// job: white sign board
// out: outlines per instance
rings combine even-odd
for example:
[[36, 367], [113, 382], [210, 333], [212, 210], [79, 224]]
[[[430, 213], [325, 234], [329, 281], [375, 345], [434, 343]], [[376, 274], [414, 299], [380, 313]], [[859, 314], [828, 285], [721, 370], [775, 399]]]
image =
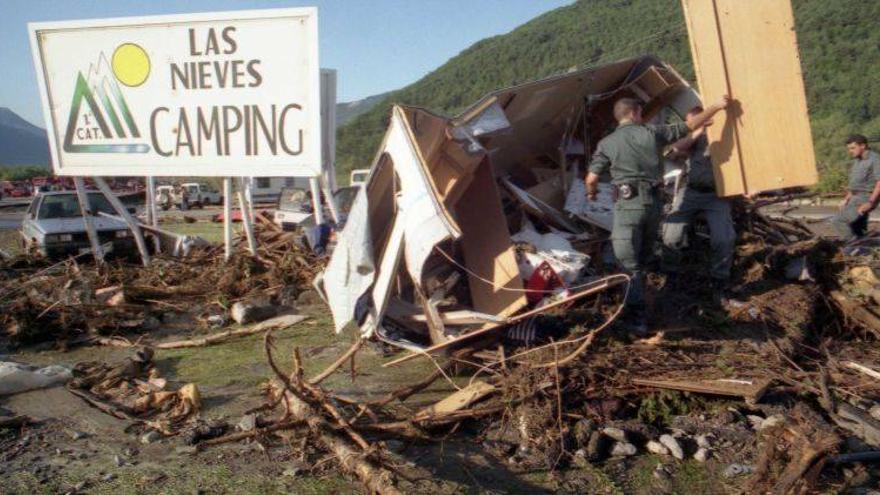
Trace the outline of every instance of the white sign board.
[[41, 90], [55, 173], [60, 175], [123, 176], [318, 176], [321, 171], [321, 138], [317, 8], [280, 9], [29, 24], [33, 56]]

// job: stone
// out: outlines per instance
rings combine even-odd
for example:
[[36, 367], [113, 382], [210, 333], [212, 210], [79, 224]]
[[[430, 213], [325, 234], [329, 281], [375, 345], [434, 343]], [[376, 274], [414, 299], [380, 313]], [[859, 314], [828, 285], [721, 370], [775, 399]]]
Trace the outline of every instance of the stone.
[[145, 445], [148, 445], [157, 441], [161, 439], [162, 437], [161, 433], [155, 430], [151, 430], [140, 436], [140, 442]]
[[653, 476], [657, 479], [661, 481], [667, 481], [670, 477], [670, 473], [667, 467], [663, 463], [658, 463], [655, 467], [653, 472]]
[[284, 476], [291, 477], [295, 477], [307, 470], [308, 466], [304, 463], [298, 460], [293, 460], [288, 468], [285, 469], [282, 474]]
[[101, 477], [102, 481], [107, 482], [113, 481], [116, 477], [117, 476], [113, 473], [106, 473], [102, 478]]
[[219, 314], [215, 314], [207, 317], [206, 322], [210, 328], [218, 328], [223, 327], [227, 325], [228, 321], [227, 316]]
[[182, 455], [187, 454], [185, 455], [190, 455], [195, 454], [198, 452], [198, 448], [195, 446], [177, 446], [179, 447], [175, 448], [175, 453]]
[[279, 308], [274, 305], [264, 304], [258, 301], [239, 301], [234, 303], [230, 311], [231, 316], [233, 320], [240, 324], [259, 322], [278, 315]]
[[749, 422], [754, 430], [759, 430], [765, 419], [756, 415], [747, 415], [746, 417]]
[[669, 455], [670, 453], [668, 448], [662, 444], [657, 441], [652, 440], [647, 442], [646, 449], [651, 453], [658, 455]]
[[611, 427], [606, 427], [602, 429], [602, 433], [614, 440], [618, 442], [627, 442], [627, 436], [625, 431], [619, 428]]
[[122, 457], [118, 455], [114, 455], [114, 463], [117, 467], [121, 467], [125, 465], [125, 461]]
[[697, 461], [702, 463], [707, 461], [710, 455], [710, 451], [708, 448], [700, 447], [696, 452], [693, 457]]
[[762, 421], [757, 429], [759, 430], [763, 430], [781, 425], [785, 423], [785, 417], [780, 414], [775, 414], [768, 417]]
[[875, 419], [879, 421], [880, 421], [880, 404], [879, 404], [872, 406], [869, 410], [869, 414]]
[[309, 306], [319, 304], [321, 304], [323, 301], [317, 291], [309, 289], [304, 291], [299, 294], [296, 300], [296, 306]]
[[255, 414], [248, 414], [244, 415], [237, 425], [237, 428], [241, 431], [245, 432], [254, 430], [256, 427], [256, 419], [257, 419]]
[[712, 434], [703, 434], [695, 437], [695, 440], [699, 448], [710, 449], [711, 445], [709, 438]]
[[598, 431], [593, 431], [588, 442], [587, 449], [587, 459], [591, 462], [595, 462], [603, 460], [607, 451], [607, 437]]
[[678, 441], [671, 435], [665, 434], [659, 438], [659, 442], [669, 450], [670, 454], [674, 457], [679, 460], [684, 460], [684, 453], [682, 448]]
[[637, 452], [637, 448], [632, 444], [627, 442], [623, 442], [617, 441], [613, 446], [611, 451], [611, 455], [615, 457], [627, 457], [635, 455]]
[[596, 428], [596, 425], [594, 421], [589, 419], [580, 419], [574, 426], [574, 435], [578, 446], [586, 446], [591, 435]]
[[88, 437], [88, 434], [84, 432], [75, 430], [73, 430], [68, 432], [68, 433], [72, 440], [77, 441], [85, 438]]
[[754, 467], [749, 465], [745, 465], [736, 463], [731, 463], [733, 464], [728, 465], [723, 472], [723, 476], [727, 478], [731, 478], [747, 474], [750, 474], [754, 472]]

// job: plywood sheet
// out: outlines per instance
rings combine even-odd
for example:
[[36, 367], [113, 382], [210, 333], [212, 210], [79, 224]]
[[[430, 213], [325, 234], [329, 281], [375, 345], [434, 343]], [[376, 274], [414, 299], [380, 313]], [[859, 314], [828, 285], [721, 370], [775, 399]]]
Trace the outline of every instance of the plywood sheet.
[[712, 103], [728, 93], [735, 101], [728, 111], [719, 113], [708, 132], [712, 159], [716, 166], [715, 177], [719, 194], [726, 196], [759, 192], [778, 188], [814, 185], [818, 179], [791, 5], [788, 0], [682, 0], [689, 32], [696, 74], [704, 102]]
[[462, 233], [461, 244], [465, 263], [470, 272], [468, 279], [473, 309], [480, 312], [502, 317], [510, 316], [527, 304], [522, 281], [503, 210], [500, 196], [489, 160], [484, 160], [477, 169], [470, 185], [461, 197], [455, 209], [456, 217]]

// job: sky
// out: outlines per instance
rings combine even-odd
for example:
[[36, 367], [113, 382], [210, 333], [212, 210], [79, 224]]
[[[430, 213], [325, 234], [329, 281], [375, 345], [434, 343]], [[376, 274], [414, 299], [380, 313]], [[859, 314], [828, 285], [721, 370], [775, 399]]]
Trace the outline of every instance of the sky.
[[337, 93], [339, 101], [350, 101], [400, 88], [417, 80], [480, 39], [505, 33], [538, 15], [569, 3], [573, 0], [223, 0], [0, 0], [0, 65], [3, 69], [0, 79], [0, 107], [8, 107], [27, 120], [45, 128], [27, 30], [27, 22], [82, 19], [305, 6], [317, 6], [319, 10], [320, 63], [322, 67], [338, 69]]

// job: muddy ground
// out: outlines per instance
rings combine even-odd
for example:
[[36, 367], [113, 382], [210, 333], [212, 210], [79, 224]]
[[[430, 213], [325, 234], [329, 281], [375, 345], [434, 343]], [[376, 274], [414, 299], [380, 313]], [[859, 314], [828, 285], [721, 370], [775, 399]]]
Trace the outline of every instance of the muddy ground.
[[[574, 431], [564, 463], [552, 451], [516, 448], [523, 436], [510, 430], [545, 424], [549, 410], [512, 408], [498, 420], [464, 422], [450, 430], [434, 431], [435, 442], [385, 441], [391, 463], [405, 480], [407, 493], [656, 493], [707, 494], [748, 492], [748, 474], [735, 474], [734, 466], [754, 467], [759, 454], [757, 430], [764, 419], [790, 410], [794, 399], [791, 390], [770, 393], [758, 404], [747, 404], [741, 399], [632, 388], [628, 383], [631, 377], [693, 369], [699, 378], [760, 378], [780, 369], [781, 358], [773, 357], [780, 343], [811, 348], [825, 339], [854, 340], [836, 323], [829, 324], [815, 285], [779, 282], [751, 272], [749, 262], [737, 267], [745, 307], [735, 311], [714, 304], [704, 278], [704, 259], [698, 256], [689, 261], [694, 276], [673, 287], [661, 275], [652, 278], [655, 329], [664, 331], [663, 340], [642, 343], [615, 329], [608, 330], [567, 374], [571, 397], [564, 397], [566, 420], [576, 426], [604, 417], [590, 428], [623, 428], [638, 447], [637, 455], [606, 456], [588, 463], [590, 445]], [[129, 423], [97, 411], [61, 386], [0, 399], [3, 410], [33, 417], [40, 423], [25, 428], [0, 430], [0, 493], [110, 493], [117, 494], [202, 493], [363, 493], [360, 483], [340, 473], [331, 457], [302, 457], [302, 431], [281, 432], [281, 440], [265, 438], [219, 445], [198, 451], [181, 435], [145, 442]], [[271, 375], [260, 334], [208, 347], [156, 351], [156, 366], [173, 387], [192, 382], [198, 385], [203, 399], [202, 420], [236, 425], [246, 411], [264, 402], [260, 387]], [[307, 376], [322, 370], [348, 348], [354, 337], [353, 330], [337, 336], [326, 308], [314, 295], [300, 297], [296, 310], [310, 319], [275, 333], [278, 355], [285, 370], [291, 367], [293, 347], [301, 348]], [[398, 367], [384, 368], [380, 365], [396, 357], [365, 350], [358, 354], [354, 373], [345, 365], [321, 385], [328, 390], [357, 399], [374, 397], [396, 389], [432, 372], [435, 364], [421, 358]], [[80, 361], [119, 361], [133, 352], [127, 348], [90, 346], [59, 350], [51, 342], [16, 349], [0, 348], [0, 359], [39, 365], [60, 364], [71, 366]], [[824, 493], [871, 493], [880, 477], [876, 468], [851, 466], [824, 469], [821, 482]], [[464, 370], [409, 398], [400, 408], [415, 411], [456, 390], [468, 382], [471, 372]], [[211, 331], [185, 320], [164, 324], [148, 335], [153, 343], [201, 336]], [[685, 453], [683, 461], [646, 452], [645, 442], [664, 433], [678, 434]], [[703, 461], [694, 458], [697, 437], [708, 434], [710, 456]], [[785, 314], [789, 327], [769, 326], [759, 316], [763, 314]], [[863, 349], [854, 358], [878, 366], [877, 349]], [[848, 440], [845, 448], [864, 448]], [[740, 252], [742, 261], [755, 253]]]
[[[0, 492], [5, 493], [64, 493], [78, 487], [82, 493], [361, 493], [361, 486], [330, 470], [313, 474], [305, 470], [295, 473], [298, 464], [284, 445], [265, 448], [254, 442], [216, 446], [198, 453], [177, 436], [144, 445], [137, 434], [125, 433], [128, 424], [90, 407], [61, 386], [3, 398], [0, 407], [41, 420], [41, 424], [18, 431], [4, 430], [0, 439]], [[708, 424], [723, 426], [727, 436], [718, 440], [717, 457], [703, 463], [690, 459], [680, 463], [648, 454], [557, 470], [531, 469], [526, 473], [505, 453], [493, 452], [477, 427], [434, 444], [410, 445], [391, 441], [388, 446], [402, 461], [430, 471], [439, 483], [431, 485], [441, 493], [622, 493], [717, 493], [737, 490], [738, 481], [724, 478], [722, 472], [731, 461], [748, 461], [748, 441], [752, 436], [742, 402], [682, 400], [674, 394], [662, 395], [655, 410], [646, 409], [645, 414], [665, 415], [669, 421], [686, 430], [709, 430]], [[235, 424], [246, 410], [262, 402], [258, 386], [269, 376], [260, 335], [211, 347], [158, 351], [156, 362], [162, 374], [174, 383], [196, 382], [203, 395], [205, 420], [224, 419]], [[348, 346], [347, 336], [336, 337], [323, 305], [309, 304], [299, 309], [311, 319], [277, 333], [278, 356], [289, 356], [294, 345], [301, 347], [308, 372], [320, 371]], [[345, 369], [324, 382], [328, 388], [357, 398], [390, 391], [432, 370], [431, 363], [419, 360], [403, 367], [381, 368], [381, 363], [388, 360], [368, 351], [360, 354], [354, 383]], [[40, 365], [55, 364], [71, 365], [84, 360], [115, 361], [129, 355], [131, 350], [112, 347], [83, 347], [64, 352], [46, 346], [15, 351], [3, 358]], [[442, 380], [406, 402], [414, 409], [455, 390]], [[163, 341], [192, 336], [186, 329], [163, 330]], [[610, 341], [610, 350], [623, 351], [624, 342]], [[666, 469], [662, 478], [654, 474], [659, 463]], [[717, 348], [724, 344], [710, 337], [705, 340]], [[681, 337], [688, 331], [680, 326], [673, 331]]]

